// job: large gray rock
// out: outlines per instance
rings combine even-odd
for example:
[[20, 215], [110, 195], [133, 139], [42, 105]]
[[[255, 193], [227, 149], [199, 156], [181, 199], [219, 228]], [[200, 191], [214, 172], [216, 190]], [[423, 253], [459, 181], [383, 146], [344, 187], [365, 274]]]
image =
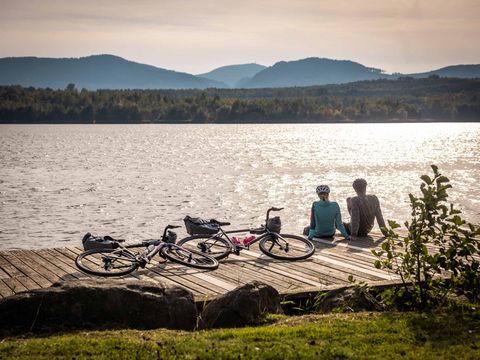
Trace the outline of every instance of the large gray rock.
[[42, 329], [55, 330], [66, 328], [117, 327], [142, 328], [156, 328], [163, 327], [175, 329], [193, 329], [196, 325], [196, 308], [193, 296], [189, 291], [179, 287], [166, 287], [162, 284], [156, 282], [133, 280], [104, 279], [96, 280], [92, 279], [62, 283], [52, 287], [18, 294], [4, 299], [0, 302], [0, 328], [26, 331]]
[[241, 286], [210, 302], [204, 309], [199, 318], [199, 328], [214, 328], [237, 327], [253, 325], [261, 321], [267, 313], [283, 313], [280, 303], [280, 297], [278, 291], [269, 285], [257, 281], [253, 281], [245, 285]]
[[344, 287], [327, 292], [320, 302], [316, 309], [318, 312], [331, 312], [332, 310], [347, 311], [380, 311], [384, 310], [384, 306], [375, 299], [365, 288], [352, 286], [350, 287]]

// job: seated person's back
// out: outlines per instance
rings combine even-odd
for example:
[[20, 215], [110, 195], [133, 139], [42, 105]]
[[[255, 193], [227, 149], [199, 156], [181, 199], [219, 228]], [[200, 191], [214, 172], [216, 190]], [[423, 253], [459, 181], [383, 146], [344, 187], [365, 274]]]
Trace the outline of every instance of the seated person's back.
[[329, 200], [328, 198], [330, 190], [328, 186], [324, 185], [317, 186], [317, 193], [319, 197], [318, 201], [313, 202], [311, 212], [310, 230], [308, 236], [310, 239], [314, 237], [333, 237], [337, 228], [345, 238], [349, 238], [347, 232], [342, 222], [340, 210], [338, 203]]
[[356, 179], [353, 184], [353, 187], [358, 195], [351, 198], [347, 198], [347, 205], [351, 218], [351, 223], [347, 227], [352, 236], [367, 236], [372, 229], [376, 218], [377, 222], [383, 233], [385, 225], [378, 198], [374, 195], [367, 195], [366, 190], [367, 182], [363, 179]]

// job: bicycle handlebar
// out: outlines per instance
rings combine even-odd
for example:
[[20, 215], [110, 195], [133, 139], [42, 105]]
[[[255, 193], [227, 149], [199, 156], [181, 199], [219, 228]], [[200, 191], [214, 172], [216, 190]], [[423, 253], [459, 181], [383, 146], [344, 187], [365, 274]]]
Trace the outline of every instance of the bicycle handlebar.
[[265, 225], [266, 227], [269, 219], [269, 215], [271, 211], [280, 211], [284, 209], [283, 207], [281, 208], [271, 207], [271, 208], [267, 210], [267, 214], [266, 218]]
[[164, 230], [162, 236], [162, 240], [166, 238], [165, 237], [167, 232], [167, 230], [176, 228], [180, 228], [182, 226], [174, 225], [167, 225]]

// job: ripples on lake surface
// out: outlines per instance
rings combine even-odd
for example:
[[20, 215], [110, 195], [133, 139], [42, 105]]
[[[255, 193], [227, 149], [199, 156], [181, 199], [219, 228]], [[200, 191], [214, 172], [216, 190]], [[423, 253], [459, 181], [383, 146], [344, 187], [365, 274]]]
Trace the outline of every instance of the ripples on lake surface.
[[[235, 226], [259, 225], [264, 218], [266, 209], [271, 206], [286, 207], [281, 213], [284, 231], [299, 233], [307, 225], [311, 203], [316, 199], [315, 189], [318, 184], [329, 184], [332, 190], [331, 198], [339, 202], [344, 218], [349, 219], [344, 198], [354, 195], [351, 183], [357, 177], [365, 177], [369, 184], [369, 192], [377, 194], [381, 202], [385, 218], [403, 221], [409, 217], [408, 192], [418, 192], [420, 175], [431, 172], [429, 164], [437, 164], [443, 174], [452, 179], [451, 201], [460, 206], [469, 221], [480, 223], [479, 181], [480, 177], [480, 124], [430, 123], [426, 124], [359, 124], [203, 125], [0, 125], [0, 156], [1, 160], [0, 189], [0, 249], [79, 245], [85, 232], [131, 239], [155, 238], [167, 223], [181, 224], [185, 215], [228, 220]], [[178, 236], [186, 235], [182, 228]]]

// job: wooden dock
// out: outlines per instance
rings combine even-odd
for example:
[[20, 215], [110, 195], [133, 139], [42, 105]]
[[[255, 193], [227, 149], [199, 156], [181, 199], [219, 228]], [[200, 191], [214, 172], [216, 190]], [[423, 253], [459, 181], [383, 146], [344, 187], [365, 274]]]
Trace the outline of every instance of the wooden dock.
[[[127, 276], [142, 279], [150, 279], [172, 285], [179, 285], [191, 291], [199, 302], [216, 297], [253, 280], [258, 280], [274, 286], [282, 295], [306, 294], [310, 292], [335, 288], [350, 284], [348, 279], [351, 274], [356, 280], [365, 282], [371, 285], [399, 282], [399, 278], [394, 274], [374, 268], [373, 263], [375, 259], [370, 250], [380, 247], [384, 239], [378, 235], [363, 239], [353, 242], [337, 238], [333, 241], [320, 239], [315, 241], [316, 251], [311, 258], [301, 261], [290, 262], [275, 260], [264, 255], [258, 248], [258, 244], [254, 244], [251, 250], [243, 250], [238, 257], [232, 254], [226, 259], [222, 260], [218, 269], [214, 271], [203, 271], [168, 262], [159, 263], [155, 257], [148, 266]], [[74, 247], [31, 250], [16, 250], [0, 251], [0, 299], [24, 291], [50, 287], [53, 283], [93, 277], [79, 271], [74, 262], [76, 256], [82, 252], [82, 248]]]

